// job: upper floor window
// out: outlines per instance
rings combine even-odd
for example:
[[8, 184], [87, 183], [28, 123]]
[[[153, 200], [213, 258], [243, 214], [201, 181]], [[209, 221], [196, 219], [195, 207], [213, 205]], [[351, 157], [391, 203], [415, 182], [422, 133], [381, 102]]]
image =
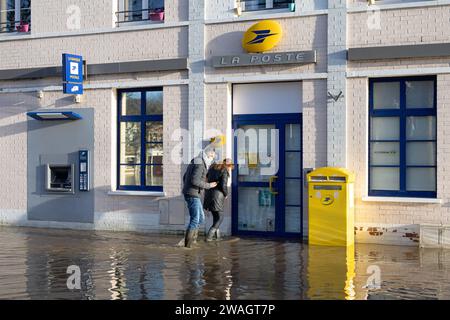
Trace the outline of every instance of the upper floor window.
[[378, 196], [428, 197], [436, 198], [436, 173], [437, 159], [436, 141], [437, 137], [436, 118], [436, 77], [412, 77], [410, 78], [397, 78], [375, 79], [370, 80], [369, 101], [370, 112], [369, 135], [369, 195]]
[[116, 13], [117, 19], [116, 25], [119, 26], [124, 23], [140, 21], [160, 22], [164, 22], [164, 0], [119, 0], [119, 7]]
[[291, 11], [295, 11], [295, 0], [239, 0], [238, 3], [243, 11], [258, 11], [263, 10], [284, 9], [290, 9]]
[[31, 0], [0, 0], [0, 33], [17, 32], [29, 32], [31, 28]]
[[140, 89], [120, 90], [118, 94], [119, 107], [118, 124], [119, 143], [118, 150], [118, 157], [119, 161], [118, 168], [118, 190], [136, 190], [163, 191], [163, 93], [162, 88], [150, 88], [148, 89]]

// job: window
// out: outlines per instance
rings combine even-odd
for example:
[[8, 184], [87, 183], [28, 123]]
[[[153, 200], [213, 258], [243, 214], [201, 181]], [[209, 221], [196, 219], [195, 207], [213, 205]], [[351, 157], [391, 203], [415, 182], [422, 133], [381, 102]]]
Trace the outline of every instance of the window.
[[369, 106], [370, 110], [369, 137], [369, 195], [377, 196], [436, 197], [436, 138], [437, 134], [436, 121], [436, 77], [414, 77], [407, 78], [372, 79], [369, 84], [370, 88]]
[[123, 190], [138, 190], [163, 191], [163, 93], [162, 88], [145, 89], [120, 90], [118, 94], [118, 99], [119, 103], [118, 108], [118, 139], [119, 143], [118, 150], [118, 157], [119, 161], [118, 168], [118, 189]]
[[241, 0], [240, 5], [242, 9], [242, 11], [257, 11], [261, 10], [282, 9], [286, 9], [290, 7], [290, 5], [295, 3], [295, 0]]
[[16, 32], [29, 32], [31, 27], [31, 0], [0, 0], [0, 33]]
[[141, 21], [164, 22], [164, 0], [119, 0], [119, 5], [117, 13], [116, 11], [117, 20], [116, 24], [119, 26], [124, 23]]

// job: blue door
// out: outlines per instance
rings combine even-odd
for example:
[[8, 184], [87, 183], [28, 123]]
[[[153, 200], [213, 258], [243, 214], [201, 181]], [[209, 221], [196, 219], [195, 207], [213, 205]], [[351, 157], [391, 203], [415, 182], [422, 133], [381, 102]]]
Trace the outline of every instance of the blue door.
[[234, 141], [234, 161], [236, 165], [233, 174], [233, 183], [232, 230], [234, 235], [244, 235], [288, 237], [302, 237], [302, 190], [303, 186], [302, 167], [302, 121], [301, 114], [265, 114], [263, 115], [237, 115], [233, 117]]

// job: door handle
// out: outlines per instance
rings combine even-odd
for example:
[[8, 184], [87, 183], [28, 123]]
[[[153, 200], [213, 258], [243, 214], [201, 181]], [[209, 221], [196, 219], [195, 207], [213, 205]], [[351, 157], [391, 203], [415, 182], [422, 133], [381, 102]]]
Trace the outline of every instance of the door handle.
[[278, 193], [276, 190], [275, 192], [272, 185], [274, 181], [275, 180], [279, 177], [277, 176], [271, 176], [269, 179], [269, 192], [274, 195], [277, 195]]

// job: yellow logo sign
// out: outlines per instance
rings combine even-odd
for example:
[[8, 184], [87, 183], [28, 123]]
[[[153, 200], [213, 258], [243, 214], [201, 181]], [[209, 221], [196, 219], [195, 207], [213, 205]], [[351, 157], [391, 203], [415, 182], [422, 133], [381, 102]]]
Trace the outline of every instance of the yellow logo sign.
[[244, 35], [242, 41], [242, 45], [245, 50], [250, 53], [259, 53], [267, 51], [272, 49], [278, 44], [281, 39], [282, 35], [282, 29], [279, 23], [275, 21], [271, 20], [264, 20], [255, 24], [248, 29]]
[[334, 197], [331, 195], [324, 195], [321, 199], [321, 203], [324, 205], [331, 205], [334, 201]]

